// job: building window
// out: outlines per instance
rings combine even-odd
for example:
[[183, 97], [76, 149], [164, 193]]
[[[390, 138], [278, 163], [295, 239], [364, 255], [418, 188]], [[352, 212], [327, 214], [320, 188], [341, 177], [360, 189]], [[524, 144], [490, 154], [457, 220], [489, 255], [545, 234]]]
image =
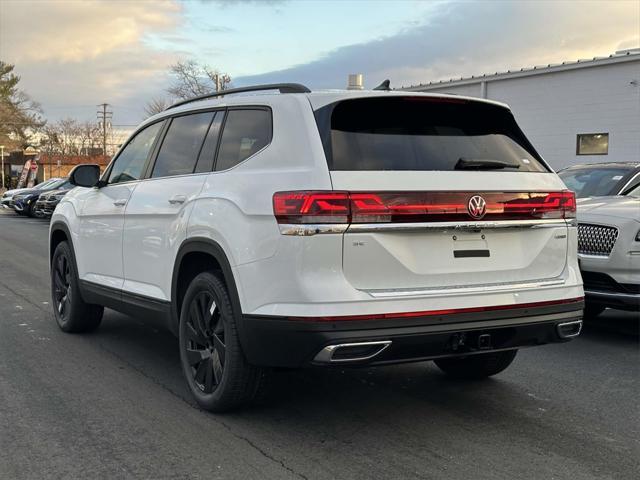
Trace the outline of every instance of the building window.
[[589, 134], [577, 134], [577, 140], [576, 155], [608, 155], [609, 133], [591, 133]]

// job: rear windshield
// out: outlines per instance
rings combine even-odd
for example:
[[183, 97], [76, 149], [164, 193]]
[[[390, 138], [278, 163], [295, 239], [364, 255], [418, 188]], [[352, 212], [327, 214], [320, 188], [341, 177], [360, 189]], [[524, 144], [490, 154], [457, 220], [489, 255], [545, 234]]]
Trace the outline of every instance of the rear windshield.
[[558, 173], [561, 178], [567, 187], [575, 192], [577, 197], [581, 198], [595, 196], [605, 196], [617, 193], [617, 186], [632, 169], [632, 167], [586, 167], [582, 168], [571, 168]]
[[392, 97], [388, 98], [370, 98], [347, 100], [329, 105], [316, 111], [316, 118], [330, 170], [356, 171], [363, 170], [399, 170], [422, 171], [427, 170], [450, 171], [461, 167], [461, 158], [467, 166], [476, 165], [478, 169], [485, 169], [487, 165], [505, 164], [500, 168], [508, 171], [531, 172], [544, 172], [548, 171], [531, 145], [518, 127], [509, 111], [499, 106], [456, 99], [443, 99], [427, 97]]

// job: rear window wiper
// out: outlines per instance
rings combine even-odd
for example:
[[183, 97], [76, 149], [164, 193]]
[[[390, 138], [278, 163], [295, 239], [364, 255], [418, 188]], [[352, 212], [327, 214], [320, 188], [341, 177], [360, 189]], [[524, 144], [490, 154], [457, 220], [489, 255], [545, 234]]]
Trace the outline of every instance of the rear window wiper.
[[455, 166], [455, 170], [485, 170], [502, 169], [511, 168], [516, 169], [521, 168], [519, 164], [489, 159], [475, 159], [460, 157]]

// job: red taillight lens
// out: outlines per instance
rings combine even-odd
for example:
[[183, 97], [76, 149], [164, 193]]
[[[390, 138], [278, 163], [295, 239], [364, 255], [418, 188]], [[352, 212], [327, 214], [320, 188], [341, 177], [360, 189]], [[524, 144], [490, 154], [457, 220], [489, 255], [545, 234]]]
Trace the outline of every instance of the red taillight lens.
[[[574, 193], [569, 191], [544, 193], [500, 192], [479, 193], [473, 192], [375, 192], [301, 191], [297, 192], [277, 192], [273, 198], [274, 213], [279, 223], [303, 224], [318, 223], [385, 223], [469, 221], [538, 219], [543, 218], [575, 218], [576, 204]], [[469, 200], [479, 194], [486, 203], [486, 210], [481, 218], [471, 216], [469, 212]]]
[[273, 198], [274, 213], [279, 223], [290, 223], [294, 224], [311, 223], [350, 223], [350, 213], [349, 194], [345, 192], [327, 192], [299, 191], [297, 192], [277, 192]]
[[568, 191], [544, 193], [533, 193], [529, 194], [528, 198], [519, 198], [503, 202], [503, 210], [505, 215], [529, 215], [534, 218], [574, 218], [576, 211], [576, 204], [574, 192]]

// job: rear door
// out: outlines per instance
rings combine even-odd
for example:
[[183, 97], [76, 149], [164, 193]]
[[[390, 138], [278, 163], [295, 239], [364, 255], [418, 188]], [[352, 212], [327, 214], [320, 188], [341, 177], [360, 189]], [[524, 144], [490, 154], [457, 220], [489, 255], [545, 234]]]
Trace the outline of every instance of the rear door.
[[208, 174], [212, 171], [219, 133], [224, 113], [210, 111], [178, 116], [171, 119], [153, 164], [149, 168], [148, 178], [140, 182], [127, 205], [125, 217], [123, 252], [125, 281], [122, 289], [126, 292], [169, 301], [171, 282], [176, 252], [186, 235], [186, 228], [193, 201], [199, 193]]
[[567, 229], [564, 219], [564, 202], [571, 203], [571, 196], [554, 193], [564, 189], [564, 185], [546, 166], [518, 128], [509, 110], [501, 106], [452, 98], [391, 96], [348, 100], [328, 105], [315, 111], [323, 142], [334, 190], [351, 192], [351, 224], [344, 236], [343, 267], [345, 275], [352, 285], [359, 289], [399, 294], [424, 289], [530, 284], [554, 279], [564, 271], [567, 254]]

